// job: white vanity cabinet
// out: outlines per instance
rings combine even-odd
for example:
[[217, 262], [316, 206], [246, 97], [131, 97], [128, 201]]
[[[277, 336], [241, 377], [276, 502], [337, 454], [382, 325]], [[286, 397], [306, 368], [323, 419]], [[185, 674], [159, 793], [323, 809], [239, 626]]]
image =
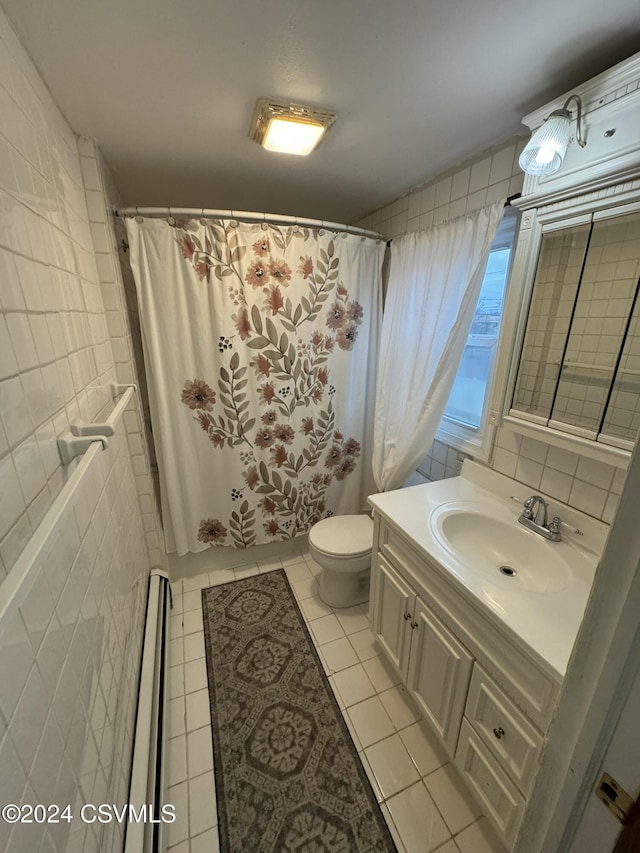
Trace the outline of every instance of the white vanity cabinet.
[[422, 553], [415, 549], [399, 528], [376, 513], [371, 587], [370, 622], [380, 647], [398, 671], [424, 717], [441, 740], [470, 789], [508, 848], [514, 841], [538, 763], [543, 736], [551, 716], [559, 684], [507, 636], [502, 634], [494, 619], [462, 597]]
[[379, 556], [377, 567], [377, 592], [372, 611], [372, 627], [377, 640], [389, 658], [397, 668], [418, 706], [437, 732], [450, 755], [454, 756], [473, 664], [473, 657], [384, 557]]

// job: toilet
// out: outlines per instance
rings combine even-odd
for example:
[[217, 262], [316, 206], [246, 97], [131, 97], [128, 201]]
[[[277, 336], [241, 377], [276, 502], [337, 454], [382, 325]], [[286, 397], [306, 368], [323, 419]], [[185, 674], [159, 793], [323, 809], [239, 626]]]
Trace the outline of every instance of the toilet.
[[346, 608], [368, 599], [368, 591], [373, 535], [373, 521], [367, 514], [328, 517], [315, 524], [309, 532], [309, 546], [311, 555], [322, 568], [319, 584], [319, 596], [329, 607]]

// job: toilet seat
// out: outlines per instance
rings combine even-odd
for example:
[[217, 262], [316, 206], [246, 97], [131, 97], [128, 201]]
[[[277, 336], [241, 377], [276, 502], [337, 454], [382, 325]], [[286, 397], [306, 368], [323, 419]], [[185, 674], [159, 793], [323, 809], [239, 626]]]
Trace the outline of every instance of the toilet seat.
[[367, 514], [359, 515], [335, 516], [323, 520], [315, 524], [309, 532], [309, 543], [318, 551], [334, 558], [353, 559], [370, 553], [372, 549], [373, 529], [373, 521]]

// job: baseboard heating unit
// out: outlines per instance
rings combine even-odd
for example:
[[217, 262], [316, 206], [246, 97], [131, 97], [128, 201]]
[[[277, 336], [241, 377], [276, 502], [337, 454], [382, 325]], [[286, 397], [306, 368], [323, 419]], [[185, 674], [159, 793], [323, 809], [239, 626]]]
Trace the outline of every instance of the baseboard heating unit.
[[124, 853], [162, 853], [166, 846], [163, 841], [163, 828], [167, 825], [160, 820], [162, 812], [164, 784], [168, 671], [168, 640], [170, 597], [171, 593], [167, 574], [160, 570], [152, 570], [150, 576], [140, 678], [138, 704], [133, 753], [129, 802], [136, 811], [146, 806], [150, 820], [128, 822], [125, 840]]

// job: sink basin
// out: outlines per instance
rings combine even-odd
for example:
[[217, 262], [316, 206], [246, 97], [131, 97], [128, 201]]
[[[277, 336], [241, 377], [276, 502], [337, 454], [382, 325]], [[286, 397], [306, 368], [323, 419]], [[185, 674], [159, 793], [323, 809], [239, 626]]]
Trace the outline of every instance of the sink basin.
[[460, 504], [446, 504], [439, 507], [431, 514], [430, 524], [433, 535], [444, 549], [468, 570], [497, 585], [506, 585], [535, 593], [555, 592], [566, 587], [572, 581], [572, 572], [564, 554], [568, 547], [562, 543], [553, 543], [519, 525], [516, 518], [495, 518], [482, 511], [482, 505]]

